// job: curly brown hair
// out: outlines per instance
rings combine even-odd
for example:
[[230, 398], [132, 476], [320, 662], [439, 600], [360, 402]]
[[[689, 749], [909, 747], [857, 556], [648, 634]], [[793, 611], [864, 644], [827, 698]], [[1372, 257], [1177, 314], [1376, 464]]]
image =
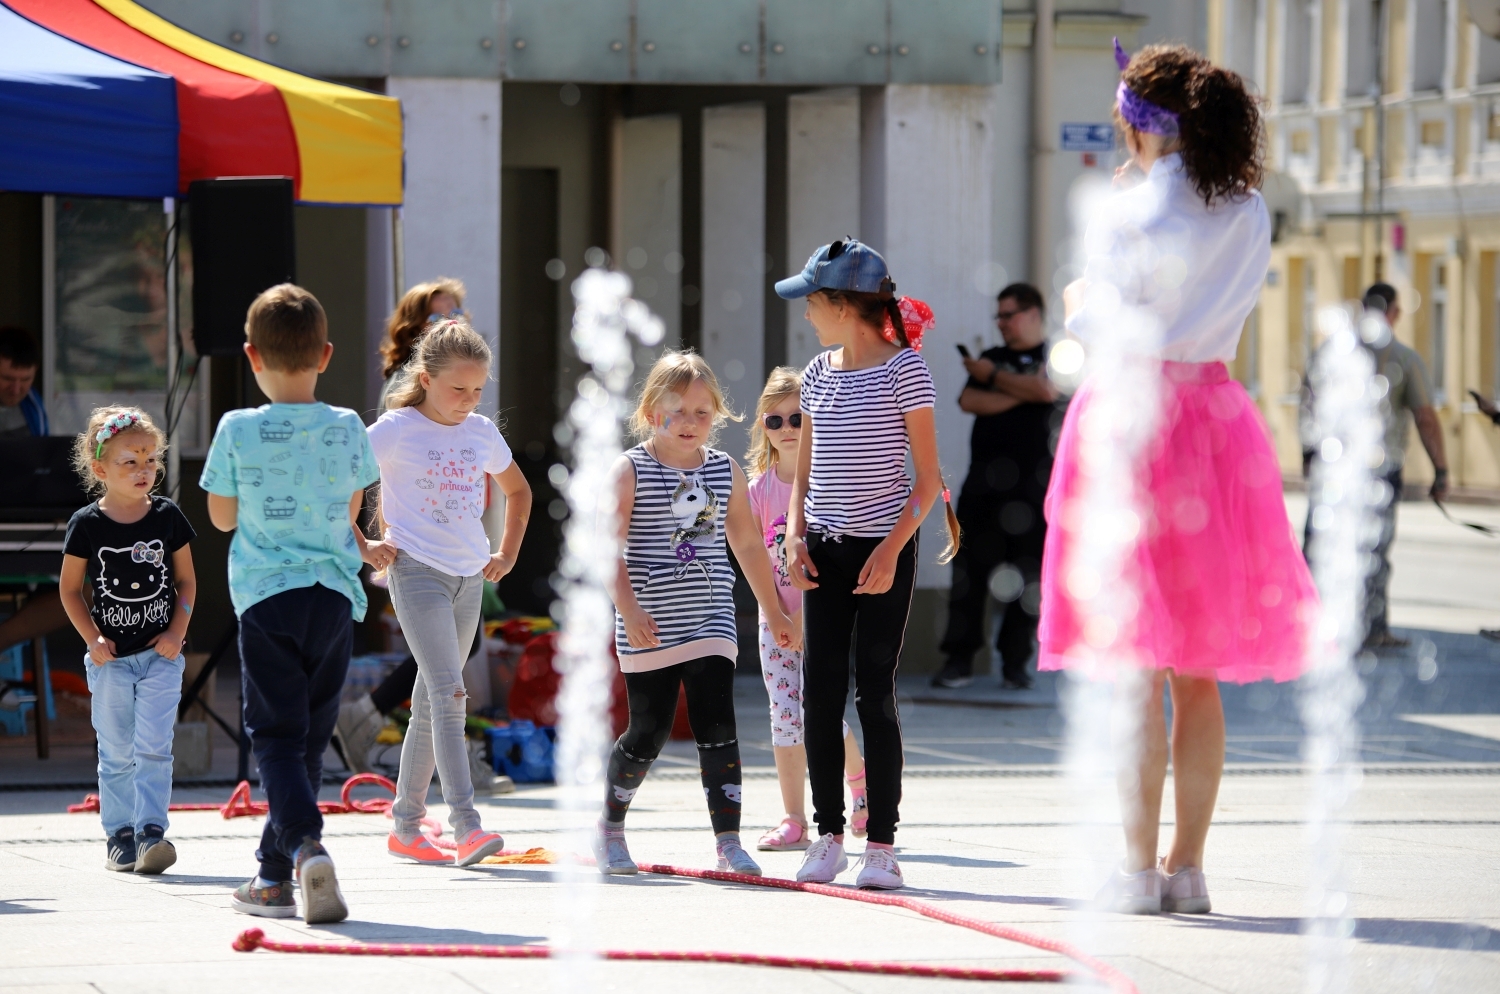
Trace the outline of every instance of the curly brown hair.
[[428, 327], [432, 299], [440, 293], [448, 293], [463, 307], [466, 292], [462, 281], [448, 277], [439, 277], [433, 281], [417, 284], [406, 292], [389, 317], [386, 339], [378, 349], [383, 360], [383, 376], [388, 378], [411, 359], [416, 341]]
[[[1217, 66], [1184, 45], [1151, 44], [1133, 55], [1123, 74], [1124, 84], [1137, 95], [1179, 115], [1178, 147], [1189, 179], [1207, 205], [1220, 198], [1240, 199], [1261, 185], [1263, 174], [1264, 134], [1258, 99], [1249, 93], [1240, 75]], [[1115, 121], [1123, 131], [1130, 128], [1115, 109]]]

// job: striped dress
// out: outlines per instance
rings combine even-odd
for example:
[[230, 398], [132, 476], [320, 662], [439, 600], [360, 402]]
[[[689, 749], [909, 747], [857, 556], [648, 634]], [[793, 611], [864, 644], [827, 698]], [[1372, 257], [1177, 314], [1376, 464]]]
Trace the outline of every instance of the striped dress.
[[811, 466], [805, 512], [809, 530], [858, 537], [885, 538], [899, 520], [913, 487], [905, 467], [910, 446], [904, 416], [913, 410], [935, 407], [935, 390], [928, 366], [914, 350], [904, 349], [881, 365], [853, 371], [834, 370], [830, 364], [831, 351], [819, 354], [804, 371], [800, 399], [801, 409], [811, 416], [813, 428]]
[[733, 484], [732, 459], [722, 451], [706, 448], [702, 467], [684, 471], [663, 465], [639, 445], [625, 452], [635, 471], [635, 494], [624, 555], [631, 584], [641, 608], [657, 622], [660, 647], [639, 650], [629, 646], [622, 617], [616, 612], [615, 639], [621, 669], [625, 672], [648, 671], [707, 656], [738, 657], [733, 591], [735, 576], [729, 560], [723, 527]]

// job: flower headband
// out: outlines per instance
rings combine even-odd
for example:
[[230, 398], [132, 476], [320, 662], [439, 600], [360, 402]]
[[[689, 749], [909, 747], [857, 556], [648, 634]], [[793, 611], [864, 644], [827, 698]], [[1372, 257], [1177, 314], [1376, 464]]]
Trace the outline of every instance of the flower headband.
[[116, 415], [107, 421], [95, 434], [96, 448], [96, 459], [102, 459], [104, 446], [113, 437], [139, 423], [141, 417], [134, 413]]
[[[1131, 90], [1122, 79], [1118, 86], [1116, 96], [1117, 103], [1122, 119], [1137, 131], [1155, 134], [1170, 138], [1179, 135], [1178, 115], [1148, 100]], [[1114, 52], [1117, 65], [1122, 74], [1129, 64], [1130, 56], [1124, 51], [1117, 36], [1114, 40]]]

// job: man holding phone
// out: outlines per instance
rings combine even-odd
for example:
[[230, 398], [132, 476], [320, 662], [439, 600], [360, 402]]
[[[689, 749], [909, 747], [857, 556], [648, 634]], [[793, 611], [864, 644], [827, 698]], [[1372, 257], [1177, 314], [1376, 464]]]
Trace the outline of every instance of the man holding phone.
[[1052, 465], [1052, 441], [1062, 421], [1059, 394], [1046, 375], [1045, 303], [1039, 291], [1027, 283], [1006, 285], [998, 294], [996, 322], [1005, 343], [974, 358], [963, 344], [958, 347], [969, 378], [958, 400], [961, 410], [976, 415], [971, 437], [971, 462], [955, 509], [963, 530], [963, 544], [954, 560], [947, 627], [940, 649], [947, 661], [932, 682], [936, 687], [957, 688], [972, 682], [974, 653], [984, 644], [984, 607], [992, 591], [1004, 606], [996, 642], [1003, 662], [1003, 687], [1026, 690], [1032, 682], [1028, 669], [1039, 618], [1039, 580], [1045, 529], [1042, 508]]

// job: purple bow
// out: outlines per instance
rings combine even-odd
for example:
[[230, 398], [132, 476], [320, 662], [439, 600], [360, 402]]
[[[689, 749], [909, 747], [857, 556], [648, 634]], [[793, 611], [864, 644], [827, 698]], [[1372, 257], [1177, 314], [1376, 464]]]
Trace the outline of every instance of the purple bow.
[[[1117, 88], [1116, 99], [1122, 119], [1137, 131], [1156, 134], [1166, 137], [1176, 137], [1179, 133], [1179, 123], [1177, 114], [1155, 104], [1131, 90], [1122, 79]], [[1116, 37], [1114, 41], [1114, 55], [1119, 70], [1123, 73], [1129, 64], [1130, 58]]]

